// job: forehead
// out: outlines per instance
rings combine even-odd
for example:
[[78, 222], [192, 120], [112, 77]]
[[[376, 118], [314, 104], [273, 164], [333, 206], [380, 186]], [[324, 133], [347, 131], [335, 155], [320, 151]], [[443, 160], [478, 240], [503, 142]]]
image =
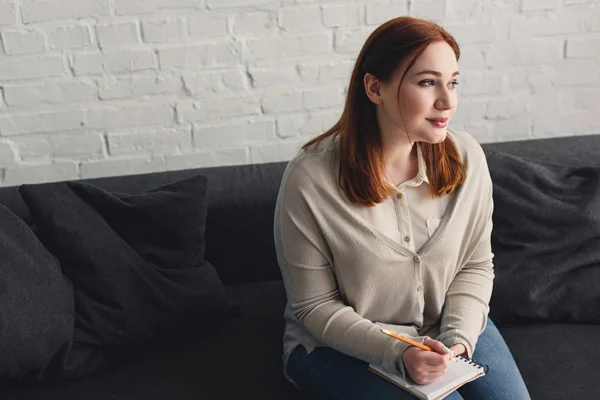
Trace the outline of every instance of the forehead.
[[436, 42], [427, 46], [420, 56], [415, 62], [408, 72], [409, 73], [413, 72], [417, 73], [422, 70], [434, 70], [449, 75], [458, 70], [458, 65], [455, 54], [451, 47], [445, 42]]

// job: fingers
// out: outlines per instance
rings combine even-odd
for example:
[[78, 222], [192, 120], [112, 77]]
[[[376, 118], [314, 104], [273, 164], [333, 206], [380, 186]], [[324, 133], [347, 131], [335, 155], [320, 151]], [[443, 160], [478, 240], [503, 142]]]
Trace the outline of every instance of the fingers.
[[429, 347], [434, 351], [441, 354], [450, 354], [450, 349], [447, 348], [442, 342], [435, 340], [434, 340], [427, 337], [424, 340], [423, 344], [424, 344]]

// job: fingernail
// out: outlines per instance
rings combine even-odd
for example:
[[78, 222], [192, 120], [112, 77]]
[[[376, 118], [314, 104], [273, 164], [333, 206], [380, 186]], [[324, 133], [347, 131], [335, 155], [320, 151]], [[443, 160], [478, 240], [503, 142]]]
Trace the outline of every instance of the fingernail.
[[443, 346], [442, 349], [443, 352], [447, 354], [451, 353], [451, 351], [445, 346]]

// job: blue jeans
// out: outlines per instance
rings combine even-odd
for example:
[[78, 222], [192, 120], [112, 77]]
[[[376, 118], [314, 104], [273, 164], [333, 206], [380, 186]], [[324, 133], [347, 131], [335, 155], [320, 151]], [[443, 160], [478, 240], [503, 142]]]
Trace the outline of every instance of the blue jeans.
[[[414, 400], [416, 397], [368, 370], [368, 364], [360, 360], [348, 356], [327, 347], [316, 348], [309, 356], [303, 346], [299, 346], [291, 353], [287, 366], [287, 372], [303, 392], [310, 394], [311, 398], [355, 400], [361, 399], [379, 399]], [[465, 385], [445, 398], [449, 400], [531, 400], [515, 361], [496, 326], [488, 319], [486, 328], [480, 335], [473, 358], [489, 366], [488, 374]]]

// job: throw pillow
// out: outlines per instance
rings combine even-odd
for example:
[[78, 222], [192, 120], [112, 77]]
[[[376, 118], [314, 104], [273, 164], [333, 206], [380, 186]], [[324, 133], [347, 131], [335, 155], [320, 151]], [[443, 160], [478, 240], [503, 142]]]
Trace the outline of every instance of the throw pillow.
[[229, 305], [223, 286], [213, 266], [204, 259], [204, 232], [207, 210], [207, 179], [201, 175], [139, 194], [111, 193], [89, 184], [77, 182], [67, 182], [20, 186], [20, 192], [31, 212], [42, 242], [57, 257], [64, 272], [73, 282], [75, 302], [75, 342], [81, 345], [102, 346], [114, 346], [138, 344], [169, 336], [205, 329], [226, 315]]
[[542, 163], [491, 150], [486, 150], [487, 159], [493, 183], [495, 207], [493, 217], [494, 226], [492, 241], [496, 277], [491, 302], [491, 316], [498, 320], [511, 320], [519, 318], [543, 320], [600, 323], [600, 292], [597, 287], [600, 280], [600, 166], [575, 167]]
[[70, 373], [69, 367], [80, 368], [80, 360], [85, 360], [89, 369], [96, 369], [105, 362], [101, 356], [96, 357], [93, 348], [89, 351], [71, 352], [73, 336], [73, 291], [71, 283], [63, 274], [57, 261], [46, 249], [25, 222], [4, 206], [0, 204], [0, 377], [24, 380], [52, 380], [57, 374]]

